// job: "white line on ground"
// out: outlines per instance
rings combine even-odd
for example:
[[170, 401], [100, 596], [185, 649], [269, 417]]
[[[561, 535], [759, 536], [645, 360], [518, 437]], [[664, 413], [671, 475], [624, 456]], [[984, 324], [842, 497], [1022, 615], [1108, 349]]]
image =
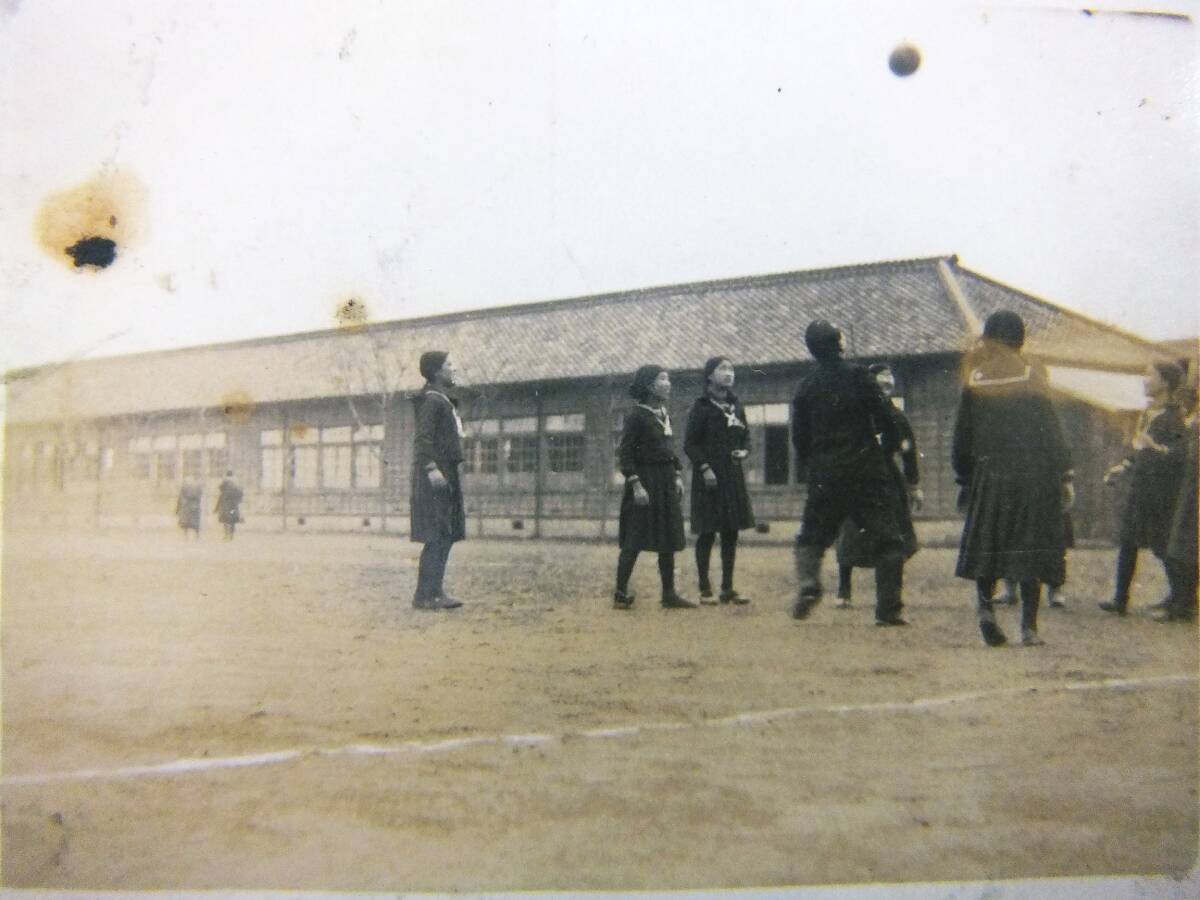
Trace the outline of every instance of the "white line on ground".
[[1, 786], [16, 786], [66, 782], [167, 776], [214, 770], [278, 764], [310, 756], [388, 756], [411, 754], [438, 754], [475, 746], [503, 745], [517, 747], [529, 747], [580, 739], [609, 739], [635, 736], [642, 733], [704, 728], [754, 725], [806, 715], [921, 711], [950, 705], [1041, 693], [1138, 689], [1169, 686], [1197, 682], [1195, 673], [1149, 677], [1063, 683], [1047, 686], [1029, 686], [975, 691], [938, 697], [856, 704], [837, 704], [791, 707], [742, 713], [726, 717], [682, 722], [655, 722], [592, 729], [555, 735], [534, 733], [472, 736], [425, 743], [409, 742], [393, 745], [354, 744], [335, 748], [309, 747], [229, 757], [185, 758], [159, 764], [7, 776], [0, 779]]

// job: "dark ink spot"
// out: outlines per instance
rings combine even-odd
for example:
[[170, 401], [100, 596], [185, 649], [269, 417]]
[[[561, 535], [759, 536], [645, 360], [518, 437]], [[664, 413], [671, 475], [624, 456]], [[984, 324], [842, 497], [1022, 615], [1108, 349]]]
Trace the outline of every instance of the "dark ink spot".
[[115, 227], [118, 221], [116, 215], [109, 216], [109, 223], [110, 227]]
[[66, 248], [64, 252], [73, 258], [75, 267], [92, 266], [99, 268], [104, 268], [112, 264], [116, 256], [116, 243], [110, 238], [92, 236], [81, 239], [74, 244]]

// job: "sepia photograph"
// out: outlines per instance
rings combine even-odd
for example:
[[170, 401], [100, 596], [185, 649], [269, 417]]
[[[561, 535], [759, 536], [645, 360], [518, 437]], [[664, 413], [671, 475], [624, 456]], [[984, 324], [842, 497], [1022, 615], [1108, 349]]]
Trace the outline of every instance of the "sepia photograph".
[[1195, 897], [1200, 891], [1197, 591], [1197, 406], [1200, 360], [1200, 4], [983, 0], [488, 0], [0, 1], [0, 896], [167, 894], [338, 896], [676, 893], [880, 898]]

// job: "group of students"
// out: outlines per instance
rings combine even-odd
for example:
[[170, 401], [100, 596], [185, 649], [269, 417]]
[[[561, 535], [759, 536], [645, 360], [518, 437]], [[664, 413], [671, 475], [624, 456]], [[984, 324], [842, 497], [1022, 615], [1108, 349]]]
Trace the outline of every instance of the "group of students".
[[[1065, 554], [1072, 541], [1069, 512], [1074, 502], [1071, 460], [1049, 393], [1044, 369], [1023, 357], [1024, 322], [1010, 310], [989, 315], [977, 345], [967, 354], [953, 437], [952, 464], [960, 487], [959, 508], [966, 515], [955, 574], [975, 582], [979, 631], [989, 647], [1008, 642], [995, 616], [997, 583], [1008, 581], [1020, 595], [1022, 644], [1041, 645], [1037, 624], [1042, 584], [1058, 590], [1065, 580]], [[892, 400], [895, 378], [885, 365], [866, 367], [844, 360], [844, 336], [835, 325], [819, 319], [808, 326], [804, 340], [817, 365], [802, 381], [792, 403], [791, 437], [799, 467], [806, 474], [807, 494], [794, 552], [797, 592], [790, 614], [805, 620], [822, 598], [821, 563], [828, 548], [838, 542], [839, 606], [849, 606], [852, 567], [875, 569], [875, 624], [884, 627], [904, 626], [902, 593], [904, 563], [918, 548], [910, 510], [922, 502], [915, 437], [906, 417]], [[1109, 475], [1128, 474], [1130, 491], [1122, 519], [1116, 597], [1103, 607], [1124, 615], [1138, 547], [1149, 547], [1166, 562], [1171, 589], [1163, 619], [1192, 622], [1196, 604], [1196, 447], [1194, 402], [1189, 429], [1176, 402], [1183, 375], [1175, 364], [1155, 364], [1146, 375], [1152, 406], [1143, 416], [1129, 457]], [[683, 470], [667, 405], [671, 395], [670, 374], [660, 365], [643, 365], [634, 375], [617, 456], [624, 483], [618, 529], [619, 554], [612, 607], [629, 611], [636, 599], [628, 584], [640, 553], [656, 553], [664, 609], [690, 609], [699, 605], [681, 595], [675, 586], [675, 555], [687, 546], [682, 510]], [[703, 392], [690, 407], [682, 447], [691, 464], [690, 513], [701, 603], [749, 604], [733, 585], [739, 532], [755, 524], [743, 466], [751, 446], [746, 411], [733, 390], [737, 376], [732, 360], [717, 355], [705, 363]], [[424, 543], [413, 604], [419, 609], [453, 609], [462, 603], [444, 593], [443, 578], [451, 545], [466, 536], [461, 476], [463, 426], [451, 394], [456, 374], [446, 352], [432, 351], [420, 357], [425, 386], [417, 397], [411, 510], [412, 540]], [[719, 535], [721, 579], [715, 600], [709, 571]]]

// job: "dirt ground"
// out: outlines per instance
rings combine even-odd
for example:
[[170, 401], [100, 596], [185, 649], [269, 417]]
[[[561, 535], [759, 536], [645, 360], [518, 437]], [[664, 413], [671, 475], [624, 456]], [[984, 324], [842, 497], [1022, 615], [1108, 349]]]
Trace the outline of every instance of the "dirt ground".
[[[633, 581], [640, 598], [631, 613], [609, 608], [615, 547], [597, 544], [465, 542], [451, 556], [448, 585], [467, 605], [448, 614], [412, 610], [416, 546], [392, 537], [245, 534], [229, 545], [210, 533], [193, 545], [170, 533], [6, 536], [3, 562], [3, 883], [10, 887], [70, 889], [248, 889], [466, 891], [733, 887], [1188, 872], [1197, 853], [1197, 643], [1194, 629], [1154, 624], [1143, 607], [1119, 621], [1096, 610], [1112, 579], [1112, 551], [1079, 550], [1071, 558], [1070, 608], [1041, 612], [1046, 647], [987, 649], [976, 636], [967, 583], [952, 579], [953, 551], [924, 549], [909, 565], [906, 592], [911, 628], [873, 627], [870, 572], [856, 572], [856, 605], [841, 611], [827, 601], [803, 624], [788, 618], [792, 565], [787, 547], [746, 547], [739, 556], [739, 585], [752, 605], [669, 612], [658, 608], [654, 560], [641, 559]], [[1136, 603], [1157, 601], [1165, 587], [1156, 562], [1147, 557], [1139, 574]], [[680, 557], [680, 585], [695, 598], [694, 565]], [[1016, 611], [1001, 619], [1013, 636]]]

